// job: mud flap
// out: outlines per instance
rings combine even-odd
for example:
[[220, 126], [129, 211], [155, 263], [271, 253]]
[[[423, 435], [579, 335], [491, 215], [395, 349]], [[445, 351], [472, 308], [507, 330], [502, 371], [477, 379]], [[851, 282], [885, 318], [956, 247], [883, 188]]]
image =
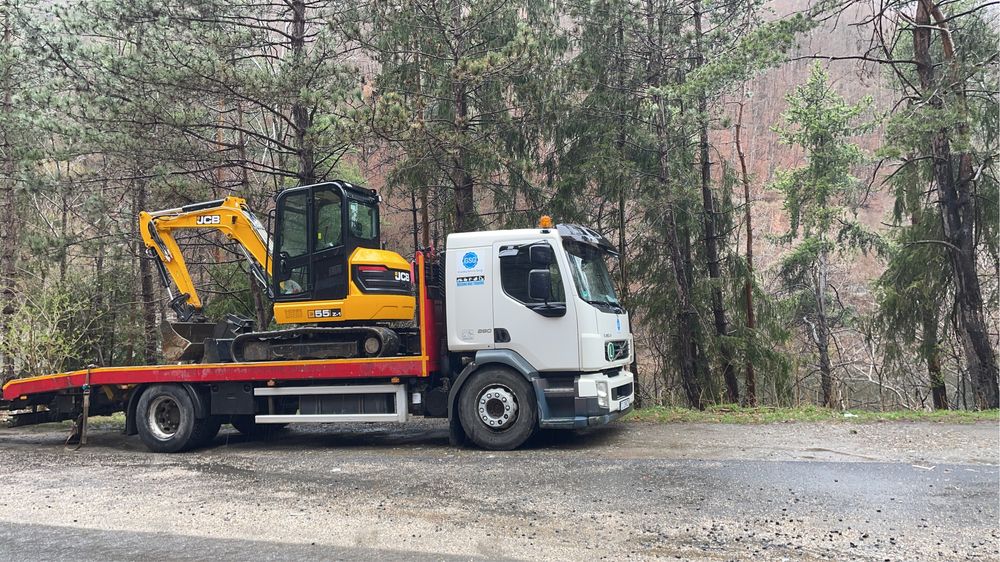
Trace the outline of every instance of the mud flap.
[[466, 444], [467, 437], [458, 416], [457, 412], [449, 417], [449, 444], [452, 446], [462, 446]]

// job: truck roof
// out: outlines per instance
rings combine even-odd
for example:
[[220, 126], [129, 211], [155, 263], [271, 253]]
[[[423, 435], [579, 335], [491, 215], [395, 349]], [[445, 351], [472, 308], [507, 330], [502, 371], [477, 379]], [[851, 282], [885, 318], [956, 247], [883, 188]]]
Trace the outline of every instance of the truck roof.
[[449, 234], [447, 238], [447, 248], [454, 249], [478, 247], [492, 244], [496, 242], [513, 241], [520, 241], [526, 238], [559, 240], [558, 230], [554, 228], [542, 229], [536, 228], [534, 229], [518, 229], [483, 231], [455, 233]]
[[617, 255], [617, 251], [613, 244], [598, 232], [588, 227], [572, 224], [559, 224], [552, 228], [517, 229], [467, 232], [449, 234], [447, 238], [447, 248], [456, 249], [479, 247], [499, 242], [512, 241], [522, 241], [526, 238], [555, 240], [568, 239], [593, 246]]

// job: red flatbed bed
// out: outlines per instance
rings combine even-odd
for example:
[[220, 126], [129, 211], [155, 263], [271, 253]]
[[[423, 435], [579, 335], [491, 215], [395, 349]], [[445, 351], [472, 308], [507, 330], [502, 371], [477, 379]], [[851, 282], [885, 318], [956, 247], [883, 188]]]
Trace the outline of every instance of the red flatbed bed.
[[401, 357], [393, 358], [293, 361], [246, 363], [189, 364], [127, 367], [105, 367], [79, 370], [66, 373], [12, 380], [3, 386], [3, 400], [13, 401], [22, 396], [80, 388], [84, 386], [166, 383], [200, 383], [246, 381], [376, 378], [427, 376], [427, 357]]
[[281, 361], [100, 367], [12, 380], [3, 386], [2, 398], [15, 409], [20, 399], [35, 395], [56, 393], [98, 386], [122, 386], [146, 384], [234, 382], [333, 380], [426, 377], [438, 369], [438, 329], [434, 303], [429, 296], [425, 275], [425, 256], [418, 251], [414, 265], [416, 277], [421, 353], [415, 356]]

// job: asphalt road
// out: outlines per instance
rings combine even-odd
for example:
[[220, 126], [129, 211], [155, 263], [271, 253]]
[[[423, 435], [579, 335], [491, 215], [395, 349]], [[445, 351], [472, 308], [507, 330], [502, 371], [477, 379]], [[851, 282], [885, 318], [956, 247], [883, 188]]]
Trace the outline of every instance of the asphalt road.
[[525, 450], [503, 453], [449, 447], [443, 423], [424, 422], [403, 426], [381, 425], [321, 426], [287, 431], [266, 442], [247, 441], [233, 431], [224, 431], [211, 448], [173, 456], [147, 453], [137, 438], [96, 428], [87, 447], [75, 452], [64, 449], [62, 427], [1, 429], [0, 560], [71, 559], [75, 560], [334, 559], [434, 560], [475, 559], [560, 560], [636, 559], [761, 560], [998, 560], [999, 554], [1000, 431], [996, 424], [783, 424], [760, 426], [618, 424], [590, 432], [542, 434]]

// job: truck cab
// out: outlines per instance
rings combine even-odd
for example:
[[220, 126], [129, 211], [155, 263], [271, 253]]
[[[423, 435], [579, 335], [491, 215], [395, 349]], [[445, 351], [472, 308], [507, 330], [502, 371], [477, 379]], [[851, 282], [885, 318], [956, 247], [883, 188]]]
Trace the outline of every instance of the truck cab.
[[594, 230], [579, 225], [543, 225], [539, 228], [451, 234], [448, 238], [445, 266], [447, 345], [452, 362], [462, 368], [456, 384], [463, 385], [461, 395], [472, 398], [475, 416], [458, 416], [466, 432], [477, 441], [468, 423], [478, 423], [494, 434], [514, 427], [516, 420], [495, 415], [504, 401], [518, 400], [518, 410], [525, 410], [511, 385], [482, 383], [482, 389], [465, 389], [464, 377], [483, 371], [516, 373], [530, 384], [531, 394], [537, 398], [537, 426], [544, 428], [579, 428], [612, 421], [633, 407], [634, 377], [630, 370], [633, 344], [628, 314], [617, 299], [606, 260], [617, 255], [612, 243]]

